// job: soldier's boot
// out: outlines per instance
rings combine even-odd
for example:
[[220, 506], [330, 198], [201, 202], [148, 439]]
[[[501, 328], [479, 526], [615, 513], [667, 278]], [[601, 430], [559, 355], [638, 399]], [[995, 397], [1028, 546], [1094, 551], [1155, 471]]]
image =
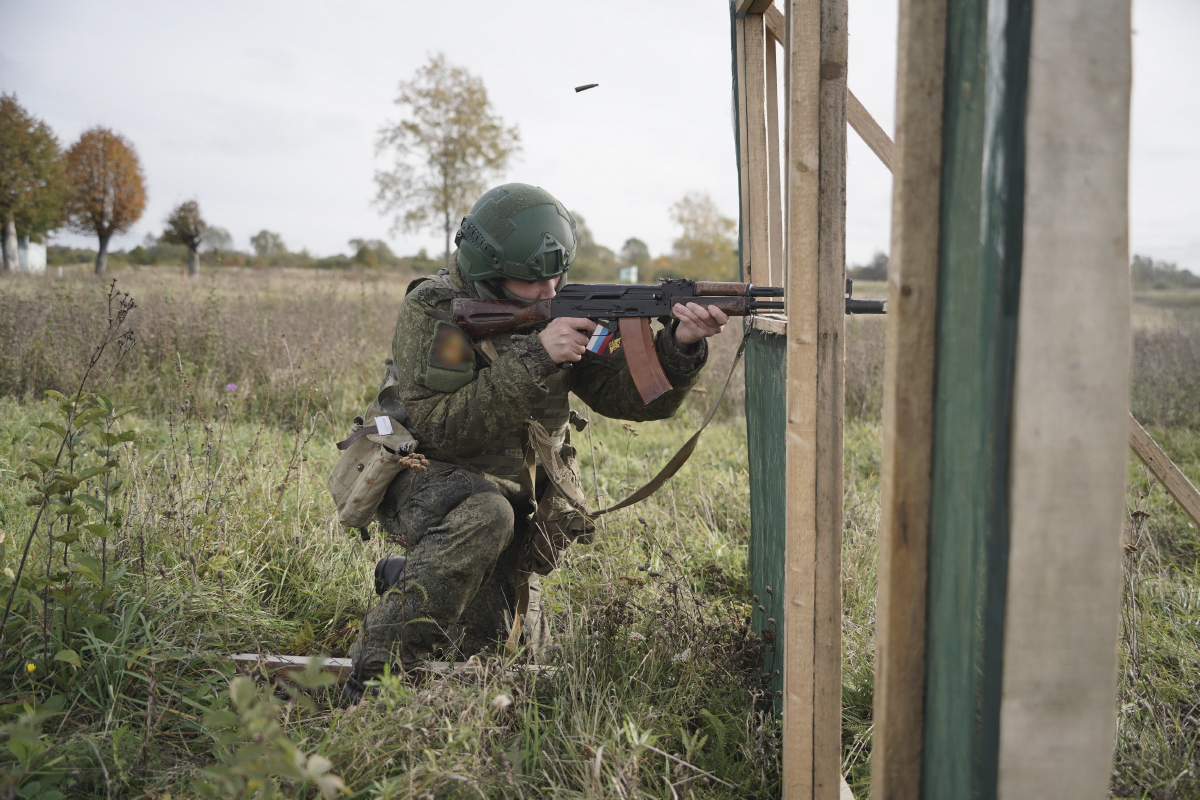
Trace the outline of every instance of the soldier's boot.
[[375, 567], [374, 576], [374, 586], [376, 594], [382, 597], [393, 587], [399, 586], [403, 578], [407, 558], [403, 556], [390, 556], [380, 560]]
[[[382, 603], [369, 611], [363, 623], [359, 638], [351, 650], [355, 677], [361, 684], [382, 674], [385, 663], [408, 673], [440, 652], [458, 661], [465, 656], [451, 634], [468, 604], [491, 575], [498, 558], [512, 540], [513, 514], [510, 504], [485, 480], [466, 472], [466, 477], [456, 474], [451, 478], [458, 482], [466, 480], [471, 492], [433, 524], [421, 531], [404, 564], [402, 581], [387, 592]], [[419, 501], [424, 493], [418, 490], [413, 499]]]

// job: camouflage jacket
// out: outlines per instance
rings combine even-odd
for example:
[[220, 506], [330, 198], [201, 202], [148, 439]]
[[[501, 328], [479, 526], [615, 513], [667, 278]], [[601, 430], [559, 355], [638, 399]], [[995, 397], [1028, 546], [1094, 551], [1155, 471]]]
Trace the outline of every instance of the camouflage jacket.
[[632, 380], [618, 336], [605, 341], [599, 353], [588, 352], [571, 370], [561, 370], [553, 363], [534, 332], [492, 338], [496, 357], [490, 362], [449, 319], [452, 298], [480, 296], [475, 284], [464, 280], [456, 269], [412, 281], [399, 313], [392, 348], [398, 391], [412, 422], [422, 453], [432, 459], [466, 465], [500, 478], [514, 481], [521, 459], [520, 434], [523, 421], [532, 417], [542, 422], [557, 446], [562, 446], [570, 413], [568, 393], [573, 392], [604, 416], [637, 421], [661, 419], [673, 416], [694, 384], [707, 358], [707, 343], [703, 340], [684, 353], [668, 327], [657, 334], [656, 347], [662, 367], [674, 390], [645, 406]]

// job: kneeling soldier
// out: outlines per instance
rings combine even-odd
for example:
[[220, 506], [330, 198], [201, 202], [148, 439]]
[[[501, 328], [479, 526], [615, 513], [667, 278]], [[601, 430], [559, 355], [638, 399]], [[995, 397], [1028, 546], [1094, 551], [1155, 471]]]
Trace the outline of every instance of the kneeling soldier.
[[[532, 302], [553, 297], [576, 256], [578, 244], [575, 220], [562, 204], [541, 188], [513, 183], [491, 189], [476, 202], [457, 233], [454, 266], [411, 283], [400, 310], [392, 345], [393, 362], [384, 388], [403, 404], [429, 470], [405, 470], [389, 487], [376, 515], [388, 537], [406, 549], [407, 560], [398, 576], [390, 569], [383, 601], [368, 613], [351, 654], [355, 671], [344, 692], [348, 701], [361, 696], [363, 682], [381, 675], [386, 664], [409, 671], [438, 657], [459, 661], [507, 638], [510, 625], [519, 624], [521, 640], [535, 647], [544, 642], [545, 625], [537, 600], [537, 577], [553, 570], [561, 550], [572, 541], [590, 542], [594, 527], [549, 482], [540, 466], [536, 480], [522, 479], [522, 464], [532, 464], [526, 427], [541, 425], [577, 487], [579, 480], [576, 452], [570, 443], [570, 391], [604, 416], [637, 421], [669, 418], [685, 399], [707, 358], [706, 338], [720, 332], [728, 318], [719, 309], [675, 305], [673, 322], [657, 334], [656, 351], [673, 390], [645, 406], [630, 376], [619, 337], [591, 340], [597, 324], [582, 318], [560, 318], [531, 333], [498, 336], [475, 345], [449, 318], [454, 298], [507, 299]], [[528, 612], [514, 624], [524, 591], [529, 591]]]

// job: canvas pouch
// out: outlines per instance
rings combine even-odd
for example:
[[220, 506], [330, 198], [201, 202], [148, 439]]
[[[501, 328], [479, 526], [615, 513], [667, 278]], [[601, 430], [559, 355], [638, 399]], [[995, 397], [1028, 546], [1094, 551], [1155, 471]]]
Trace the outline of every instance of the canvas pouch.
[[[343, 451], [329, 478], [328, 485], [341, 525], [360, 530], [368, 525], [382, 500], [387, 487], [397, 475], [411, 464], [410, 455], [416, 450], [417, 442], [408, 430], [388, 417], [355, 417], [350, 437], [338, 444]], [[379, 419], [387, 419], [391, 427], [390, 433], [379, 433]], [[385, 430], [390, 426], [384, 423]]]

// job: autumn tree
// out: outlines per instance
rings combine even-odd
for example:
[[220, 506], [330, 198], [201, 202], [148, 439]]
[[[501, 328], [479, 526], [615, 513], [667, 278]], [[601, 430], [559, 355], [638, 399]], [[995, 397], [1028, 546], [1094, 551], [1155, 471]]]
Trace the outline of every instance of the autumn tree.
[[17, 238], [18, 231], [35, 239], [61, 225], [66, 183], [60, 146], [51, 129], [42, 121], [31, 116], [19, 104], [15, 95], [0, 95], [0, 219], [3, 225], [3, 260], [0, 271], [11, 272], [18, 268]]
[[487, 181], [504, 173], [511, 156], [520, 149], [517, 127], [506, 127], [493, 110], [482, 80], [460, 67], [449, 65], [439, 53], [410, 80], [401, 82], [395, 103], [406, 112], [406, 118], [380, 128], [376, 154], [393, 151], [393, 169], [376, 172], [377, 202], [384, 214], [394, 214], [393, 232], [402, 229], [409, 232], [441, 228], [445, 238], [445, 263], [449, 265], [451, 235], [472, 204], [488, 187]]
[[111, 238], [128, 230], [142, 215], [146, 202], [145, 182], [139, 159], [131, 143], [121, 135], [102, 127], [95, 127], [85, 132], [77, 143], [71, 147], [66, 156], [68, 178], [71, 188], [66, 207], [69, 228], [79, 233], [97, 235], [99, 243], [95, 269], [97, 275], [104, 275], [107, 267], [107, 249]]
[[202, 217], [197, 201], [190, 200], [182, 203], [174, 209], [166, 219], [166, 226], [160, 241], [169, 244], [184, 245], [188, 248], [187, 267], [187, 277], [196, 277], [199, 273], [199, 250], [209, 226]]
[[736, 243], [733, 237], [736, 225], [733, 220], [722, 215], [709, 194], [700, 192], [690, 192], [673, 205], [670, 211], [671, 218], [682, 230], [681, 236], [674, 241], [672, 261], [674, 276], [715, 280], [734, 280], [737, 275]]

